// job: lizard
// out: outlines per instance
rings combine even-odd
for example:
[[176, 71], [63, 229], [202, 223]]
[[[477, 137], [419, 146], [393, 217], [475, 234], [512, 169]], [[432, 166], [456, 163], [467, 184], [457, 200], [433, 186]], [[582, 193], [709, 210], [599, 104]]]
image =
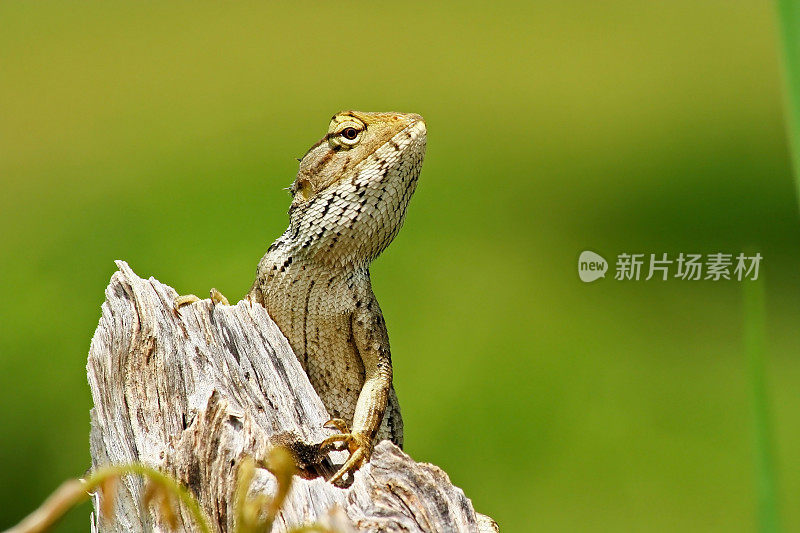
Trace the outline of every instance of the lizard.
[[[415, 191], [426, 149], [427, 131], [424, 119], [418, 114], [345, 111], [332, 116], [327, 133], [300, 158], [299, 170], [291, 187], [290, 226], [269, 248], [258, 264], [256, 278], [245, 299], [263, 305], [286, 338], [332, 419], [324, 427], [339, 430], [314, 447], [319, 458], [335, 447], [347, 447], [350, 457], [328, 481], [337, 484], [368, 461], [376, 442], [387, 438], [402, 448], [403, 424], [393, 382], [393, 373], [388, 336], [384, 318], [370, 284], [369, 264], [390, 244], [402, 226], [410, 198]], [[226, 298], [213, 288], [210, 295], [215, 303], [229, 304]], [[176, 299], [178, 307], [200, 299], [190, 294]]]

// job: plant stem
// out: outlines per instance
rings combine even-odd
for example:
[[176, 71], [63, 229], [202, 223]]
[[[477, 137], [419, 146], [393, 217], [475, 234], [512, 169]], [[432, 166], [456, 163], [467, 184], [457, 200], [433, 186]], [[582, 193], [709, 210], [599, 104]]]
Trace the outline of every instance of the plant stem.
[[744, 327], [745, 347], [751, 391], [751, 404], [754, 427], [755, 463], [757, 482], [758, 514], [758, 530], [763, 533], [775, 533], [780, 531], [780, 524], [777, 500], [778, 496], [773, 453], [772, 430], [770, 421], [765, 374], [764, 339], [765, 316], [764, 303], [764, 290], [763, 277], [757, 280], [744, 283], [744, 300], [745, 314]]
[[[114, 465], [101, 467], [90, 475], [86, 480], [69, 480], [64, 483], [37, 509], [16, 526], [10, 529], [5, 533], [37, 533], [47, 531], [72, 507], [90, 498], [90, 493], [98, 489], [106, 480], [130, 474], [137, 474], [150, 479], [175, 494], [190, 512], [198, 528], [204, 533], [210, 533], [211, 529], [207, 519], [197, 501], [188, 490], [176, 481], [159, 471], [138, 463], [134, 463], [126, 465]], [[104, 497], [114, 497], [114, 495], [105, 494]]]
[[781, 48], [783, 63], [783, 72], [785, 84], [785, 92], [786, 126], [789, 140], [790, 152], [793, 165], [798, 199], [800, 199], [800, 3], [795, 0], [776, 0]]

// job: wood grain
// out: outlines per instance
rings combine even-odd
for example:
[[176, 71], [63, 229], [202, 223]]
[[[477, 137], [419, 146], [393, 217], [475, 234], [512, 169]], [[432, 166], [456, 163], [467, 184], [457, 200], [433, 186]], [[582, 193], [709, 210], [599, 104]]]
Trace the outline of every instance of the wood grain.
[[[261, 305], [243, 301], [231, 306], [213, 305], [209, 299], [174, 310], [175, 290], [153, 279], [140, 279], [124, 261], [117, 261], [118, 271], [112, 276], [88, 356], [87, 370], [94, 406], [91, 412], [91, 453], [93, 466], [139, 461], [173, 475], [194, 493], [218, 531], [234, 531], [232, 506], [238, 462], [247, 456], [263, 458], [269, 448], [289, 438], [318, 443], [330, 433], [321, 426], [330, 418], [281, 332]], [[380, 442], [369, 464], [358, 471], [350, 488], [337, 488], [320, 477], [306, 479], [296, 475], [290, 494], [275, 524], [275, 532], [319, 520], [334, 530], [379, 531], [498, 531], [489, 518], [476, 514], [469, 499], [437, 466], [416, 462], [389, 441]], [[99, 520], [98, 530], [111, 532], [166, 531], [156, 515], [142, 506], [143, 480], [128, 476], [121, 485], [113, 520]], [[276, 479], [266, 470], [258, 469], [251, 490], [272, 494]], [[343, 452], [331, 452], [327, 462], [309, 474], [329, 475], [347, 458]], [[178, 517], [185, 531], [195, 531], [189, 515], [183, 512]]]

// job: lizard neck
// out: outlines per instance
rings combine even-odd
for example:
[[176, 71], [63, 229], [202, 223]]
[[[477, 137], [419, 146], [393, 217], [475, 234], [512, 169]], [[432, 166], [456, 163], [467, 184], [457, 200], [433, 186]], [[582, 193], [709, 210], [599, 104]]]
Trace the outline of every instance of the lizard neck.
[[386, 183], [372, 183], [369, 187], [356, 181], [340, 186], [337, 190], [319, 195], [300, 211], [293, 210], [289, 228], [271, 246], [265, 258], [273, 262], [284, 261], [313, 263], [331, 270], [343, 270], [348, 271], [364, 269], [388, 247], [403, 225], [409, 200], [415, 189], [418, 171], [408, 175], [402, 190], [398, 190]]
[[368, 262], [350, 262], [318, 261], [319, 256], [309, 255], [309, 246], [303, 247], [301, 242], [287, 238], [287, 234], [291, 232], [291, 228], [271, 246], [259, 263], [256, 280], [250, 294], [264, 305], [271, 314], [280, 306], [301, 309], [313, 313], [317, 306], [308, 303], [319, 298], [331, 300], [328, 305], [343, 306], [342, 310], [350, 307], [354, 287], [365, 282], [369, 285]]
[[311, 241], [318, 246], [312, 246], [305, 240], [291, 237], [292, 228], [290, 227], [282, 236], [271, 245], [268, 251], [263, 257], [259, 266], [259, 276], [267, 278], [289, 277], [316, 278], [320, 279], [334, 277], [339, 278], [348, 276], [354, 272], [368, 270], [369, 262], [363, 261], [332, 261], [325, 255], [314, 253], [321, 243], [329, 237], [324, 235]]

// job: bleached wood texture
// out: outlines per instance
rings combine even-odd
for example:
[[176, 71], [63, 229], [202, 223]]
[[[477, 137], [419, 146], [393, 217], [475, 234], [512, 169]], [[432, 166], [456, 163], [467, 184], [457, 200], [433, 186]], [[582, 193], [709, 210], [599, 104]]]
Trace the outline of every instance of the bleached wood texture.
[[[233, 531], [232, 503], [237, 464], [244, 456], [260, 457], [289, 432], [308, 442], [320, 442], [329, 432], [322, 427], [329, 417], [285, 339], [262, 306], [243, 301], [231, 306], [214, 305], [207, 299], [174, 311], [175, 290], [153, 279], [141, 280], [124, 261], [116, 262], [120, 270], [112, 276], [86, 364], [94, 405], [91, 414], [91, 453], [93, 465], [139, 461], [169, 473], [191, 489], [219, 531]], [[297, 476], [276, 524], [275, 531], [319, 520], [345, 530], [347, 522], [358, 531], [496, 531], [490, 519], [476, 514], [468, 497], [435, 465], [417, 463], [387, 440], [377, 446], [370, 463], [357, 472], [349, 489], [336, 488], [321, 478], [304, 479]], [[113, 520], [101, 520], [98, 530], [128, 532], [166, 530], [157, 517], [141, 505], [142, 480], [129, 476], [121, 485]], [[276, 483], [269, 471], [258, 469], [252, 489], [272, 494]], [[192, 520], [184, 511], [179, 517], [185, 531], [194, 531]], [[341, 452], [330, 453], [331, 464], [341, 464], [347, 456]], [[321, 470], [332, 474], [332, 465]]]

